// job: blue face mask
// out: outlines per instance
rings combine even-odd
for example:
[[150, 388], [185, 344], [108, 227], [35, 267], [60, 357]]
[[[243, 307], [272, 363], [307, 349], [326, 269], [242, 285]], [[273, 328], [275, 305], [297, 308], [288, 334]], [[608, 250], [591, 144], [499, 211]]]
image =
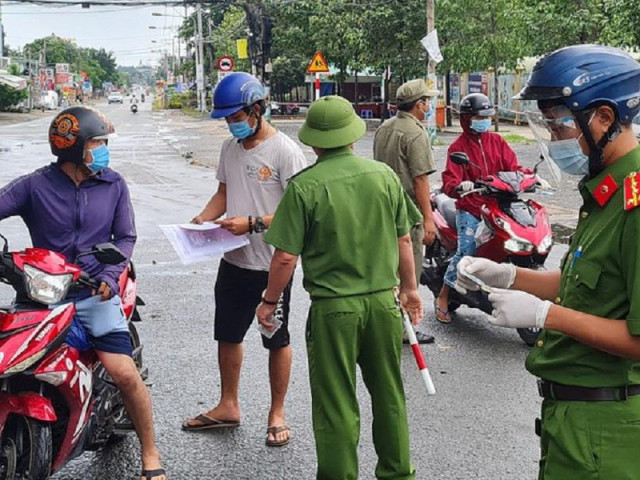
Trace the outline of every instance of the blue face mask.
[[474, 119], [471, 122], [471, 129], [479, 133], [483, 133], [488, 131], [491, 127], [491, 119], [487, 118], [487, 119], [480, 120]]
[[229, 123], [228, 126], [231, 133], [234, 137], [240, 140], [246, 139], [253, 134], [256, 130], [255, 125], [252, 129], [247, 120], [244, 120], [239, 122]]
[[95, 174], [99, 172], [108, 166], [110, 161], [110, 153], [106, 143], [95, 148], [89, 150], [93, 159], [91, 163], [87, 164], [87, 166], [91, 172]]
[[562, 171], [568, 174], [578, 176], [586, 176], [589, 172], [589, 160], [588, 156], [584, 154], [579, 144], [579, 139], [573, 138], [574, 139], [559, 140], [548, 143], [549, 155]]

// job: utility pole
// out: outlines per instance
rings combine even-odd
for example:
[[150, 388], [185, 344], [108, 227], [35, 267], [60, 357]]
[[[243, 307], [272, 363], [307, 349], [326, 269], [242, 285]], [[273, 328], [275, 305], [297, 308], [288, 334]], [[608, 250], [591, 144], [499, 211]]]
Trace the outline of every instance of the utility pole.
[[[4, 58], [4, 33], [2, 20], [1, 3], [0, 1], [0, 61], [3, 56]], [[1, 60], [0, 63], [1, 65]]]
[[199, 2], [197, 5], [197, 54], [196, 77], [199, 110], [203, 112], [207, 110], [206, 101], [206, 92], [204, 86], [204, 62], [203, 39], [202, 16], [202, 6]]
[[[435, 26], [435, 0], [427, 0], [426, 5], [426, 28], [427, 34], [434, 30]], [[435, 63], [430, 61], [430, 57], [428, 52], [426, 52], [426, 62], [425, 66], [427, 75], [428, 76], [435, 73]]]

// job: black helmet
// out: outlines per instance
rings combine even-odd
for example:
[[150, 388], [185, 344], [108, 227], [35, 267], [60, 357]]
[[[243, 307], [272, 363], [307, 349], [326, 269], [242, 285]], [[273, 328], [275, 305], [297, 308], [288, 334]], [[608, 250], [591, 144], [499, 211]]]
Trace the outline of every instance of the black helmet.
[[459, 109], [461, 115], [467, 115], [491, 117], [495, 115], [495, 110], [493, 107], [491, 102], [487, 96], [479, 93], [473, 93], [464, 97], [460, 102]]
[[104, 114], [93, 108], [82, 106], [74, 106], [61, 111], [53, 120], [49, 129], [49, 141], [52, 153], [62, 162], [70, 161], [74, 163], [80, 163], [83, 159], [84, 147], [87, 140], [92, 139], [108, 139], [115, 136], [115, 130], [112, 124]]

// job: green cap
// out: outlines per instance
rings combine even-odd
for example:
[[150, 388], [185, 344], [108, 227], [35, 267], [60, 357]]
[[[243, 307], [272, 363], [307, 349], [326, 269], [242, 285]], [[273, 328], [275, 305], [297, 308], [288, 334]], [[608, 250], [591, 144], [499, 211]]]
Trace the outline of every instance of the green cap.
[[313, 102], [310, 107], [305, 121], [298, 134], [300, 141], [308, 146], [325, 149], [331, 149], [350, 145], [362, 137], [366, 131], [366, 124], [356, 113], [349, 101], [342, 97], [333, 95], [323, 97]]
[[438, 90], [433, 90], [429, 89], [424, 79], [415, 79], [402, 84], [398, 89], [396, 93], [397, 104], [405, 104], [410, 103], [423, 97], [433, 97], [439, 94]]

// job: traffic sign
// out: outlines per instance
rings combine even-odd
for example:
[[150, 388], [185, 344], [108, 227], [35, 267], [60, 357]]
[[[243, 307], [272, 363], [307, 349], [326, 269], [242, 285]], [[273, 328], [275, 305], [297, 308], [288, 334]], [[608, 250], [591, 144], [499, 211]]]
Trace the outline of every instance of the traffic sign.
[[217, 67], [219, 71], [227, 72], [232, 71], [235, 65], [235, 63], [233, 57], [229, 56], [220, 56], [217, 60]]
[[308, 65], [306, 71], [306, 73], [310, 74], [315, 73], [326, 73], [330, 72], [328, 63], [322, 52], [316, 51], [314, 55]]

